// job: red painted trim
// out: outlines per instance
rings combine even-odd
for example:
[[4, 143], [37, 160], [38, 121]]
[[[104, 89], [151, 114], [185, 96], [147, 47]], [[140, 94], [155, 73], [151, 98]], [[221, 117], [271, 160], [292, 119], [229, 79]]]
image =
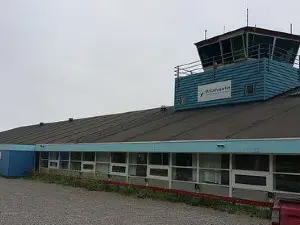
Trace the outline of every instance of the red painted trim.
[[273, 208], [273, 203], [263, 202], [256, 201], [243, 199], [227, 197], [213, 195], [193, 192], [182, 191], [180, 190], [163, 188], [148, 186], [137, 185], [114, 181], [102, 181], [106, 184], [110, 184], [118, 186], [131, 187], [137, 188], [138, 189], [149, 190], [157, 192], [164, 192], [183, 196], [187, 196], [192, 197], [209, 199], [222, 201], [241, 204], [259, 206], [257, 207], [262, 207]]

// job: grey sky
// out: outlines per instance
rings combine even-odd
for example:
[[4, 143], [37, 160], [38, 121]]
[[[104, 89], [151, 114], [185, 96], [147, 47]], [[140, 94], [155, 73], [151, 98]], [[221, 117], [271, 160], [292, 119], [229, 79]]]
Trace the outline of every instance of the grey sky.
[[[174, 86], [173, 67], [181, 63], [199, 59], [193, 43], [203, 39], [206, 28], [209, 37], [223, 32], [223, 25], [229, 31], [245, 25], [245, 0], [180, 0], [86, 0], [34, 0], [20, 1], [0, 0], [0, 75], [1, 81], [0, 96], [1, 100], [0, 115], [0, 131], [18, 126], [67, 119], [71, 117], [77, 118], [149, 108], [173, 104], [173, 90]], [[300, 34], [299, 10], [300, 6], [299, 0], [279, 1], [275, 0], [248, 0], [250, 11], [250, 25], [289, 32], [289, 23], [294, 22], [294, 33]]]

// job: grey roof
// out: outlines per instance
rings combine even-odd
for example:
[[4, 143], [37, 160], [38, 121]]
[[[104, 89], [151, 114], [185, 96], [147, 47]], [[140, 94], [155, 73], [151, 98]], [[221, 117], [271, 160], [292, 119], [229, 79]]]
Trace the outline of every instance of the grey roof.
[[59, 143], [86, 143], [119, 142], [154, 141], [187, 140], [237, 139], [281, 138], [296, 137], [300, 137], [300, 97], [295, 96], [293, 97], [287, 93], [267, 101], [244, 104], [223, 106], [183, 111], [174, 111], [173, 107], [168, 107], [164, 112], [157, 108], [140, 111], [94, 117], [82, 119], [76, 119], [72, 122], [66, 121], [51, 123], [46, 123], [41, 126], [39, 124], [17, 128], [0, 133], [0, 143], [11, 144], [36, 144]]

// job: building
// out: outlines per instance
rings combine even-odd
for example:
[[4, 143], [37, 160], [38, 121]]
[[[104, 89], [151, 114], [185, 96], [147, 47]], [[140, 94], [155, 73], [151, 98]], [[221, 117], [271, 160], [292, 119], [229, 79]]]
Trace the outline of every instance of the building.
[[298, 50], [300, 42], [300, 36], [253, 27], [246, 27], [195, 43], [201, 60], [175, 67], [175, 91], [174, 106], [81, 119], [74, 119], [53, 123], [42, 123], [35, 125], [17, 128], [0, 133], [0, 172], [7, 176], [23, 176], [30, 168], [45, 172], [54, 171], [67, 175], [89, 177], [114, 182], [175, 190], [219, 196], [225, 199], [247, 199], [249, 204], [272, 201], [274, 195], [300, 195], [300, 189], [300, 105], [300, 75]]

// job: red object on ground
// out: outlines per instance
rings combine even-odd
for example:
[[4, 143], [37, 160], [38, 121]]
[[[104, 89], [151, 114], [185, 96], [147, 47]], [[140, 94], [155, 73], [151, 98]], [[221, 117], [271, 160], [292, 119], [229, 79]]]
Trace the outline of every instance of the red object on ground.
[[274, 225], [300, 225], [300, 198], [286, 198], [282, 199], [278, 198], [280, 199], [276, 199], [274, 205], [272, 213], [272, 220], [271, 224]]

